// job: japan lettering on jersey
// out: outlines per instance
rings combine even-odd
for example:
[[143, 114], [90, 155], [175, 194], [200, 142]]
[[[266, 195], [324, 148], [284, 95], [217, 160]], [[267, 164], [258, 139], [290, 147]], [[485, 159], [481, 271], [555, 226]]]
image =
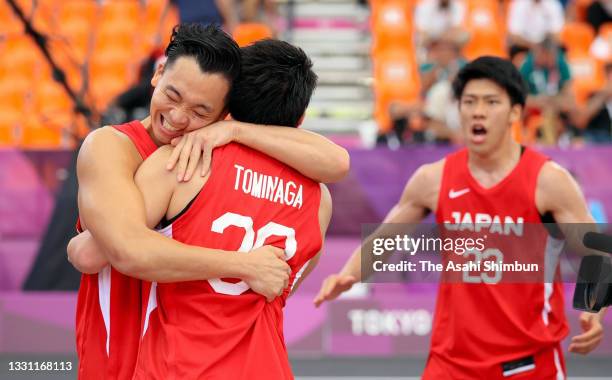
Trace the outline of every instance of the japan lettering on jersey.
[[[142, 328], [142, 298], [148, 299], [148, 290], [151, 284], [123, 275], [108, 265], [98, 274], [83, 274], [78, 294], [76, 317], [76, 339], [79, 362], [78, 377], [82, 379], [128, 379], [132, 376], [137, 357]], [[138, 120], [113, 127], [127, 135], [131, 140], [144, 160], [157, 149], [145, 128]], [[77, 223], [77, 229], [81, 233], [80, 219]]]
[[[482, 251], [471, 250], [460, 255], [444, 253], [445, 264], [454, 260], [477, 262], [518, 262], [538, 264], [539, 271], [527, 275], [495, 270], [486, 270], [486, 266], [473, 270], [448, 274], [440, 283], [434, 320], [430, 356], [423, 379], [470, 378], [495, 379], [502, 374], [502, 363], [530, 356], [556, 346], [566, 336], [568, 329], [564, 313], [562, 286], [550, 273], [558, 274], [558, 257], [564, 242], [549, 235], [534, 202], [538, 175], [548, 158], [526, 147], [517, 165], [500, 183], [486, 190], [475, 180], [468, 168], [468, 151], [464, 149], [449, 155], [445, 161], [439, 195], [436, 217], [444, 235], [468, 237], [471, 233], [486, 238]], [[550, 372], [563, 370], [554, 366], [551, 360]]]
[[267, 303], [264, 297], [253, 292], [245, 282], [234, 279], [216, 279], [169, 284], [157, 284], [157, 308], [149, 315], [134, 379], [185, 379], [280, 380], [293, 379], [283, 337], [283, 308], [291, 288], [309, 261], [321, 249], [322, 241], [318, 219], [320, 199], [320, 185], [301, 175], [287, 166], [263, 154], [238, 144], [230, 144], [214, 151], [211, 176], [186, 212], [170, 225], [165, 232], [177, 240], [187, 244], [244, 252], [269, 244], [284, 248], [287, 261], [292, 271], [290, 285], [283, 294], [271, 303]]

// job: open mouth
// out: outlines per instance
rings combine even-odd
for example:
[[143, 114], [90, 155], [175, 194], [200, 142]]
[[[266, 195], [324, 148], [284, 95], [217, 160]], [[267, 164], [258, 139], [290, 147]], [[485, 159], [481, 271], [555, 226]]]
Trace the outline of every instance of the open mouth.
[[163, 115], [160, 115], [160, 123], [162, 131], [168, 135], [176, 135], [178, 131], [178, 130], [170, 126], [168, 122], [165, 119]]
[[480, 143], [484, 142], [485, 139], [487, 134], [487, 130], [484, 126], [480, 125], [473, 125], [471, 129], [472, 137], [472, 141], [475, 143]]
[[486, 135], [487, 131], [483, 126], [480, 125], [476, 125], [472, 127], [472, 133], [477, 136], [482, 136]]

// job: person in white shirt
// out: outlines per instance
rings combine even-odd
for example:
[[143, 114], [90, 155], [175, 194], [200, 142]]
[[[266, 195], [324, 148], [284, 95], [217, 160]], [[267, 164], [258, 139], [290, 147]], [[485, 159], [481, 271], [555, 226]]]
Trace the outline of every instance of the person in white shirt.
[[553, 35], [556, 39], [564, 26], [564, 13], [562, 5], [559, 0], [513, 0], [510, 6], [507, 23], [510, 36], [511, 44], [530, 48], [534, 45], [542, 42], [548, 35]]
[[415, 30], [418, 36], [419, 44], [422, 45], [426, 42], [432, 39], [445, 38], [453, 38], [457, 42], [465, 42], [467, 36], [463, 30], [463, 26], [466, 15], [466, 6], [463, 0], [421, 0], [415, 8], [414, 20]]

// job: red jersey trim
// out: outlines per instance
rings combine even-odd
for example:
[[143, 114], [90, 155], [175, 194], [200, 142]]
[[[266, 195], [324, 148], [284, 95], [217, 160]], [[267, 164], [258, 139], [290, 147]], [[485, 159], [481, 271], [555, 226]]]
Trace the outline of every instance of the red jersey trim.
[[159, 147], [154, 142], [143, 124], [138, 119], [125, 124], [112, 126], [112, 127], [128, 136], [132, 140], [133, 144], [137, 149], [143, 160], [144, 160], [155, 151]]

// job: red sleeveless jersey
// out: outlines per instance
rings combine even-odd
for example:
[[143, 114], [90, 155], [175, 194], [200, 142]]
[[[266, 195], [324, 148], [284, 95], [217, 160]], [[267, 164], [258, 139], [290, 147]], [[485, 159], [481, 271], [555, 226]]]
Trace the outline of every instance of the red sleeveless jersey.
[[[535, 262], [547, 267], [539, 269], [539, 273], [514, 281], [501, 276], [518, 276], [511, 273], [478, 271], [459, 274], [451, 281], [442, 281], [439, 288], [432, 333], [430, 356], [423, 379], [489, 379], [502, 378], [502, 364], [557, 347], [568, 331], [563, 305], [562, 284], [551, 280], [545, 283], [543, 271], [558, 273], [558, 255], [562, 247], [562, 241], [551, 237], [545, 229], [535, 203], [536, 186], [539, 173], [548, 158], [532, 149], [525, 148], [517, 165], [500, 183], [486, 190], [474, 179], [468, 168], [468, 151], [464, 149], [447, 156], [444, 166], [436, 214], [436, 218], [442, 230], [459, 229], [470, 231], [477, 226], [489, 237], [484, 250], [464, 255], [469, 260], [493, 260]], [[556, 371], [555, 366], [551, 363], [551, 371]]]
[[281, 380], [293, 378], [283, 338], [283, 307], [291, 288], [308, 262], [321, 248], [322, 242], [318, 218], [320, 199], [320, 186], [287, 166], [259, 152], [238, 144], [230, 144], [214, 151], [211, 175], [201, 191], [187, 210], [165, 230], [167, 234], [186, 244], [246, 252], [266, 244], [271, 244], [284, 249], [288, 263], [292, 270], [289, 287], [271, 303], [267, 303], [264, 297], [253, 292], [244, 282], [233, 279], [217, 279], [168, 284], [157, 284], [157, 306], [148, 319], [135, 374], [135, 379]]
[[[76, 339], [79, 362], [78, 377], [82, 379], [128, 379], [132, 377], [136, 362], [141, 334], [143, 285], [142, 281], [124, 275], [107, 265], [99, 274], [83, 274], [78, 294], [76, 316]], [[142, 124], [138, 120], [113, 127], [127, 135], [132, 141], [144, 160], [155, 151], [157, 147]], [[77, 230], [81, 230], [80, 221], [77, 221]], [[148, 286], [143, 287], [148, 291]]]

